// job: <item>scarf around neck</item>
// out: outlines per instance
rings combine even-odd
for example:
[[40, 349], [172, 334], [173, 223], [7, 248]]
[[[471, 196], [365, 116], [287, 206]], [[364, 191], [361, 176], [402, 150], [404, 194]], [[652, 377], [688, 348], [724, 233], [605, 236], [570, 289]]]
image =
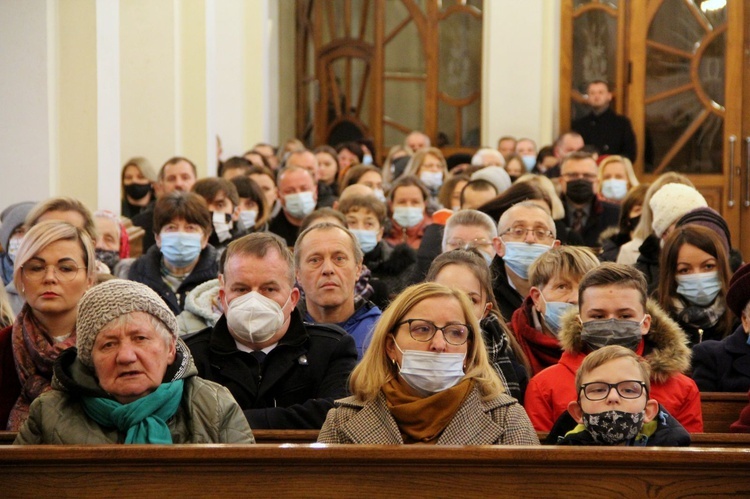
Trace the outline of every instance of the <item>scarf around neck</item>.
[[124, 444], [172, 444], [173, 440], [167, 422], [176, 412], [182, 399], [184, 382], [181, 378], [174, 381], [162, 384], [152, 393], [127, 404], [122, 404], [109, 398], [84, 396], [81, 400], [86, 414], [103, 427], [115, 428], [119, 431], [126, 433]]
[[707, 329], [715, 326], [726, 310], [725, 300], [718, 296], [712, 304], [704, 307], [684, 301], [678, 297], [674, 297], [672, 301], [675, 311], [676, 317], [683, 323], [699, 328]]
[[436, 443], [437, 439], [451, 421], [473, 388], [475, 382], [471, 379], [465, 379], [453, 387], [426, 397], [420, 397], [412, 394], [397, 376], [383, 385], [381, 389], [386, 399], [387, 406], [395, 420], [405, 443]]
[[64, 341], [52, 344], [48, 338], [47, 332], [36, 319], [28, 304], [24, 304], [12, 327], [12, 348], [17, 372], [22, 389], [19, 397], [10, 413], [7, 426], [8, 431], [19, 431], [28, 416], [30, 404], [41, 394], [51, 389], [50, 384], [53, 372], [53, 365], [60, 353], [70, 347], [75, 345], [76, 338], [75, 331]]

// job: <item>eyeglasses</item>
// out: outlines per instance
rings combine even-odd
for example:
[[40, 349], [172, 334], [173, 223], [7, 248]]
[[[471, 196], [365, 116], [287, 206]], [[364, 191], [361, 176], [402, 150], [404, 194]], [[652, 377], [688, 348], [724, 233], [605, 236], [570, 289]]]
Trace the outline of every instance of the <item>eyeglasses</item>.
[[52, 267], [56, 278], [62, 281], [72, 281], [76, 276], [79, 270], [84, 267], [79, 267], [72, 263], [46, 264], [31, 262], [33, 263], [27, 263], [22, 266], [21, 267], [23, 275], [28, 279], [34, 281], [40, 281], [44, 279], [47, 273], [47, 268]]
[[542, 241], [551, 241], [555, 236], [551, 231], [546, 229], [538, 228], [529, 229], [521, 226], [512, 227], [503, 232], [502, 236], [510, 235], [512, 239], [519, 241], [525, 239], [527, 232], [532, 232], [537, 240]]
[[580, 389], [586, 398], [591, 401], [598, 401], [603, 400], [608, 397], [612, 387], [616, 390], [620, 397], [627, 399], [637, 399], [642, 395], [646, 386], [643, 382], [635, 380], [627, 380], [613, 384], [602, 382], [595, 382], [583, 384]]
[[566, 173], [561, 176], [567, 181], [571, 181], [579, 179], [584, 179], [592, 182], [596, 180], [598, 176], [596, 174], [572, 173]]
[[460, 238], [452, 238], [446, 242], [447, 247], [454, 249], [459, 248], [469, 248], [486, 247], [491, 245], [491, 242], [489, 240], [482, 238], [476, 238], [470, 241], [466, 241]]
[[396, 324], [397, 328], [408, 323], [410, 336], [415, 340], [421, 342], [427, 342], [431, 340], [438, 331], [442, 331], [445, 341], [449, 344], [456, 346], [462, 345], [467, 342], [472, 330], [470, 326], [463, 324], [449, 324], [442, 327], [438, 327], [430, 321], [422, 319], [409, 319]]

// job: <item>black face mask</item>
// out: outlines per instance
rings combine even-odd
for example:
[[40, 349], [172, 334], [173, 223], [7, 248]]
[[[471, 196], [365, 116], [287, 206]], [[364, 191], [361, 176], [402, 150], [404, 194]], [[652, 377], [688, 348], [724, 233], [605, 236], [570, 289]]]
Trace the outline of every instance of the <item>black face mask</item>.
[[129, 185], [125, 186], [125, 192], [127, 196], [135, 200], [139, 200], [145, 197], [151, 190], [151, 184], [140, 184], [134, 183]]
[[584, 179], [578, 179], [567, 182], [566, 197], [576, 204], [585, 204], [590, 202], [594, 198], [593, 183]]
[[638, 216], [629, 218], [628, 227], [629, 230], [632, 231], [636, 228], [640, 221], [640, 215]]
[[105, 264], [113, 273], [115, 265], [120, 262], [119, 251], [112, 250], [96, 249], [95, 251], [96, 259]]

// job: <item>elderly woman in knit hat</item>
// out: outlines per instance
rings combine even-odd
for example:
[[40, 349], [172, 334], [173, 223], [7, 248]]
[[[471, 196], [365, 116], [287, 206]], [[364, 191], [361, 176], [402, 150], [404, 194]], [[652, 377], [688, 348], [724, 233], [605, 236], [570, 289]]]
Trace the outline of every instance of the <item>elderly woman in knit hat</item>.
[[15, 444], [205, 443], [254, 443], [252, 432], [241, 410], [227, 389], [217, 384], [199, 378], [188, 349], [177, 337], [177, 325], [174, 315], [157, 294], [145, 285], [125, 280], [113, 279], [89, 289], [80, 302], [76, 326], [76, 347], [63, 352], [54, 364], [53, 389], [37, 398], [31, 405], [29, 418], [16, 439]]
[[720, 341], [705, 341], [693, 347], [692, 368], [692, 376], [701, 391], [714, 392], [747, 392], [750, 387], [750, 264], [744, 264], [731, 278], [726, 296], [726, 302], [729, 309], [741, 320], [741, 324], [735, 329], [733, 333]]

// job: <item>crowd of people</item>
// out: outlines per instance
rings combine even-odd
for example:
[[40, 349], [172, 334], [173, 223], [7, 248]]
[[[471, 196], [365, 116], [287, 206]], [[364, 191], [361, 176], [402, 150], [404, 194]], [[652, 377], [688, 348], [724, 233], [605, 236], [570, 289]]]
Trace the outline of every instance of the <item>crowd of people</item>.
[[[684, 175], [667, 172], [649, 185], [639, 183], [631, 162], [637, 151], [629, 137], [613, 139], [594, 125], [613, 122], [612, 130], [628, 134], [605, 110], [576, 126], [600, 134], [589, 141], [577, 131], [564, 132], [552, 145], [538, 149], [533, 140], [501, 137], [497, 148], [482, 148], [472, 156], [447, 158], [418, 130], [387, 152], [380, 166], [372, 143], [364, 140], [310, 149], [294, 138], [276, 148], [265, 143], [220, 163], [218, 176], [199, 179], [195, 163], [184, 157], [171, 157], [156, 171], [144, 157], [132, 158], [123, 166], [121, 215], [91, 209], [68, 197], [9, 205], [0, 216], [0, 271], [0, 427], [19, 432], [16, 443], [252, 443], [254, 429], [317, 429], [322, 443], [537, 444], [537, 432], [549, 432], [548, 442], [567, 445], [689, 445], [691, 433], [703, 431], [700, 391], [749, 391], [750, 382], [750, 267], [733, 247], [728, 225]], [[143, 228], [142, 237], [130, 242], [131, 227]], [[591, 95], [608, 105], [595, 81]]]

